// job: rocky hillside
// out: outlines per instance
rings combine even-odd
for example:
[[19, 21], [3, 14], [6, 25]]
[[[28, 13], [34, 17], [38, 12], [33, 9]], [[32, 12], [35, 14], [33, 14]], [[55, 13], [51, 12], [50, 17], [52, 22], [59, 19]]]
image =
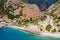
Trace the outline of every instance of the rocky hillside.
[[0, 14], [2, 18], [5, 14], [6, 16], [7, 14], [8, 18], [12, 19], [17, 18], [29, 20], [30, 19], [40, 19], [38, 18], [44, 19], [46, 15], [50, 15], [51, 16], [55, 19], [58, 19], [56, 18], [60, 19], [60, 10], [59, 12], [60, 8], [59, 9], [60, 5], [60, 1], [59, 0], [54, 4], [51, 5], [47, 10], [41, 11], [37, 5], [35, 4], [30, 4], [26, 1], [28, 0], [0, 0], [0, 6], [1, 4], [0, 9]]
[[[7, 1], [1, 0], [1, 8], [0, 6], [2, 14], [7, 15], [8, 15], [9, 18], [15, 18], [28, 19], [33, 18], [34, 19], [42, 17], [41, 16], [41, 12], [39, 8], [36, 4], [28, 4], [26, 1], [22, 0], [5, 0]], [[3, 4], [2, 5], [2, 3], [3, 3]], [[3, 9], [3, 10], [2, 11], [2, 9]], [[4, 13], [3, 14], [3, 12], [4, 12]]]
[[60, 29], [60, 0], [57, 1], [57, 2], [50, 7], [49, 6], [49, 10], [48, 8], [47, 10], [50, 16], [52, 16], [54, 21], [54, 25]]
[[[53, 4], [48, 9], [42, 11], [39, 8], [36, 4], [29, 4], [27, 1], [24, 0], [1, 0], [0, 3], [1, 6], [0, 6], [0, 19], [3, 19], [1, 20], [1, 25], [3, 21], [3, 22], [11, 25], [21, 26], [21, 25], [27, 27], [27, 25], [29, 25], [29, 24], [37, 25], [37, 27], [39, 27], [41, 30], [43, 30], [43, 32], [48, 31], [48, 32], [60, 32], [60, 0], [57, 1], [55, 4]], [[2, 20], [4, 20], [2, 21]], [[9, 20], [7, 21], [7, 20]], [[41, 28], [42, 28], [42, 29]]]

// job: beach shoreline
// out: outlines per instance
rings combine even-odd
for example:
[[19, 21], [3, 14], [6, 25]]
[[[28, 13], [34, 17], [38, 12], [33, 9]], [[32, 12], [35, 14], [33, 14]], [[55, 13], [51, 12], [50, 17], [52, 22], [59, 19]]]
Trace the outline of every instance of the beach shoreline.
[[[11, 22], [9, 22], [6, 26], [6, 22], [1, 22], [0, 24], [0, 28], [3, 27], [7, 26], [8, 27], [14, 28], [20, 30], [21, 29], [22, 30], [30, 33], [33, 34], [40, 36], [40, 35], [45, 36], [49, 36], [53, 37], [60, 38], [60, 33], [57, 31], [53, 33], [52, 32], [52, 31], [55, 27], [57, 30], [56, 26], [53, 25], [53, 20], [54, 19], [50, 18], [50, 16], [47, 16], [47, 19], [44, 21], [43, 22], [39, 21], [37, 26], [37, 23], [36, 25], [32, 23], [28, 24], [28, 26], [24, 25], [20, 26], [15, 26], [12, 24], [10, 25]], [[49, 23], [52, 27], [50, 31], [48, 31], [45, 29], [48, 24], [49, 26]], [[42, 29], [43, 31], [40, 30], [40, 26]], [[12, 22], [13, 22], [13, 21], [12, 20]], [[42, 25], [43, 26], [41, 26], [41, 25]]]
[[12, 26], [6, 26], [9, 27], [16, 29], [22, 30], [34, 35], [46, 37], [49, 37], [60, 38], [60, 33], [50, 33], [46, 32], [34, 33], [35, 32], [31, 33], [32, 30], [30, 31], [27, 30], [22, 27]]

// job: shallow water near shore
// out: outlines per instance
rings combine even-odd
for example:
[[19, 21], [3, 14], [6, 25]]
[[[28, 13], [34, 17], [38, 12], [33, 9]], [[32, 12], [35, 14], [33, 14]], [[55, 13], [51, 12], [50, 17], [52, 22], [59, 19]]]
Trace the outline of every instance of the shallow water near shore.
[[60, 38], [56, 38], [48, 37], [39, 36], [33, 35], [27, 32], [20, 30], [8, 27], [2, 27], [4, 28], [0, 28], [0, 40], [60, 40]]

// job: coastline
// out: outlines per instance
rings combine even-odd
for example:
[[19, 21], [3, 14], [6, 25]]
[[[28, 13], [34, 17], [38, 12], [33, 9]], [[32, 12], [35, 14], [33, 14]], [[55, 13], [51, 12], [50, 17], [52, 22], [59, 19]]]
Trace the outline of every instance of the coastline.
[[[57, 29], [53, 24], [53, 22], [52, 17], [51, 19], [48, 15], [46, 20], [42, 22], [37, 22], [43, 26], [42, 29], [44, 30], [42, 31], [39, 29], [40, 25], [29, 24], [26, 28], [25, 24], [24, 26], [20, 26], [19, 28], [19, 26], [15, 26], [12, 24], [10, 25], [11, 22], [8, 23], [8, 24], [5, 22], [1, 22], [0, 25], [0, 29], [3, 25], [3, 28], [5, 26], [13, 28], [20, 30], [21, 29], [22, 30], [30, 33], [38, 36], [42, 35], [43, 36], [48, 36], [53, 37], [60, 38], [60, 33], [58, 32], [53, 33], [50, 31], [49, 33], [46, 29], [45, 31], [46, 25], [50, 24], [52, 26], [51, 30], [55, 28]], [[12, 22], [13, 22], [13, 21], [12, 20]]]
[[[34, 3], [34, 4], [27, 3], [21, 0], [21, 2], [19, 2], [18, 0], [15, 1], [13, 0], [13, 1], [11, 0], [12, 2], [10, 2], [10, 0], [7, 0], [7, 2], [2, 3], [2, 1], [5, 1], [3, 0], [1, 1], [0, 5], [1, 4], [1, 8], [0, 8], [1, 10], [0, 11], [1, 11], [1, 15], [0, 15], [0, 28], [11, 28], [16, 30], [18, 30], [24, 33], [21, 34], [26, 33], [26, 34], [32, 34], [32, 35], [35, 35], [40, 37], [41, 36], [42, 37], [50, 38], [51, 37], [51, 38], [59, 38], [60, 39], [60, 11], [59, 10], [60, 10], [60, 8], [59, 8], [60, 6], [59, 5], [60, 5], [60, 1], [59, 1], [58, 2], [56, 1], [57, 2], [49, 6], [49, 8], [45, 8], [44, 6], [48, 7], [44, 3], [46, 2], [43, 3], [43, 4], [40, 5], [38, 5], [39, 3], [37, 5]], [[43, 10], [40, 10], [40, 7], [37, 6], [42, 6]], [[28, 37], [24, 35], [23, 36]], [[18, 33], [15, 31], [14, 32]], [[47, 1], [48, 3], [49, 1]], [[18, 2], [17, 4], [16, 2]], [[3, 34], [4, 35], [5, 33]], [[19, 33], [20, 36], [20, 33]], [[12, 4], [10, 5], [10, 4]], [[47, 9], [45, 10], [45, 9]], [[27, 19], [25, 20], [25, 19]], [[18, 37], [16, 36], [16, 37]], [[3, 39], [5, 39], [3, 38]], [[37, 2], [37, 1], [36, 2]], [[44, 5], [43, 5], [44, 4]], [[48, 4], [47, 4], [48, 5]], [[11, 8], [10, 8], [11, 7]], [[45, 8], [45, 9], [44, 8]], [[9, 30], [9, 29], [8, 30]], [[5, 31], [5, 30], [4, 30]], [[2, 32], [2, 31], [1, 31]], [[9, 31], [10, 32], [10, 31]], [[14, 34], [14, 33], [13, 34]], [[29, 35], [28, 36], [29, 36]], [[50, 40], [50, 39], [49, 40]]]
[[[36, 33], [33, 33], [33, 35], [36, 34], [34, 35], [40, 36], [49, 37], [60, 38], [60, 33], [53, 33], [43, 32], [38, 33], [40, 34]], [[19, 29], [20, 31], [20, 29], [29, 33], [32, 34], [31, 32], [27, 30], [22, 27], [12, 26], [8, 26], [6, 27], [16, 28], [14, 29]], [[31, 29], [31, 31], [32, 31], [32, 30]]]

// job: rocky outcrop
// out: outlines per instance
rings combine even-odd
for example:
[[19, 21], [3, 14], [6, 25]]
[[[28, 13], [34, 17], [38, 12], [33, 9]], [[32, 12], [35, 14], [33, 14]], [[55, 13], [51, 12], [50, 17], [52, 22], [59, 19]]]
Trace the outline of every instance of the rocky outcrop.
[[55, 12], [56, 15], [59, 16], [60, 16], [60, 3], [56, 6], [57, 8]]
[[[53, 21], [54, 25], [60, 29], [60, 1], [58, 0], [58, 2], [54, 4], [49, 8], [48, 12], [51, 14], [52, 13], [54, 21], [53, 19]], [[55, 18], [55, 19], [54, 20], [54, 18]]]
[[58, 2], [54, 4], [47, 9], [49, 14], [52, 13], [57, 14], [55, 15], [60, 16], [60, 2], [58, 0]]
[[[42, 14], [39, 8], [36, 4], [29, 4], [22, 1], [14, 0], [16, 1], [12, 0], [8, 0], [5, 4], [5, 8], [7, 11], [7, 7], [9, 12], [9, 13], [15, 16], [17, 15], [20, 15], [20, 16], [21, 19], [28, 19], [32, 18], [35, 19], [41, 17], [41, 13]], [[22, 14], [21, 16], [20, 14]]]
[[41, 16], [41, 12], [37, 5], [33, 4], [26, 4], [24, 8], [22, 9], [23, 15], [24, 18], [27, 19], [34, 18], [35, 19], [40, 17]]

